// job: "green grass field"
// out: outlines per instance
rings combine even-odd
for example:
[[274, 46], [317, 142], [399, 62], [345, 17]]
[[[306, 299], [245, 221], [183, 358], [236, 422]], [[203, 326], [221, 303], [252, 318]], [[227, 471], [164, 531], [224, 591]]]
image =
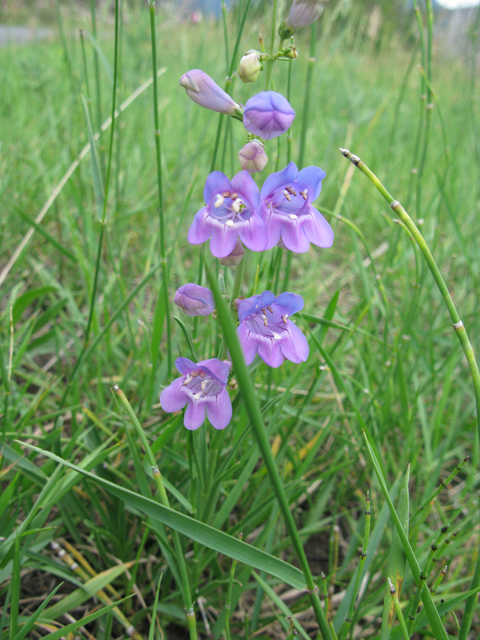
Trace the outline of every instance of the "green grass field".
[[[45, 597], [61, 584], [26, 636], [56, 638], [188, 637], [173, 531], [178, 526], [200, 638], [292, 638], [287, 615], [295, 614], [302, 638], [316, 637], [318, 626], [306, 595], [284, 565], [267, 565], [268, 556], [299, 566], [239, 389], [230, 391], [235, 415], [226, 430], [217, 433], [209, 424], [188, 433], [181, 415], [163, 413], [157, 397], [177, 374], [168, 370], [160, 256], [152, 86], [146, 87], [116, 118], [107, 218], [89, 341], [85, 346], [100, 230], [91, 153], [86, 153], [59, 191], [55, 189], [90, 138], [81, 95], [86, 97], [94, 132], [110, 117], [113, 81], [113, 26], [99, 24], [99, 41], [89, 38], [89, 18], [62, 12], [63, 40], [0, 49], [0, 349], [1, 361], [0, 638], [18, 639]], [[327, 171], [317, 206], [335, 229], [334, 247], [292, 256], [289, 290], [302, 294], [306, 305], [296, 321], [310, 342], [308, 362], [271, 369], [257, 359], [249, 369], [279, 474], [312, 571], [337, 635], [349, 611], [364, 534], [367, 490], [371, 501], [371, 528], [350, 638], [388, 638], [382, 627], [383, 601], [391, 571], [406, 571], [399, 600], [408, 625], [416, 588], [362, 434], [364, 428], [373, 442], [393, 501], [409, 524], [409, 540], [421, 569], [427, 565], [432, 544], [439, 546], [426, 580], [432, 590], [446, 564], [449, 569], [433, 597], [450, 638], [456, 638], [478, 555], [479, 448], [474, 391], [467, 363], [441, 296], [416, 243], [371, 183], [338, 150], [344, 146], [362, 158], [419, 225], [451, 292], [476, 353], [480, 348], [478, 331], [480, 258], [477, 234], [480, 203], [477, 73], [470, 58], [451, 57], [439, 41], [434, 42], [429, 133], [425, 138], [426, 107], [414, 16], [407, 35], [368, 38], [368, 16], [338, 24], [333, 8], [325, 13], [316, 46], [305, 140], [301, 143], [310, 42], [308, 28], [295, 39], [299, 57], [292, 64], [291, 103], [298, 115], [292, 129], [292, 160]], [[203, 206], [203, 185], [210, 170], [219, 115], [191, 103], [177, 81], [187, 69], [202, 68], [222, 86], [227, 72], [222, 22], [180, 23], [157, 15], [159, 94], [169, 299], [187, 281], [208, 285], [204, 264], [215, 271], [218, 261], [206, 250], [187, 244], [186, 234], [196, 211]], [[125, 102], [152, 74], [148, 5], [123, 12], [117, 104]], [[165, 482], [172, 509], [232, 536], [213, 539], [191, 519], [174, 522], [142, 509], [142, 500], [156, 494], [149, 459], [135, 426], [111, 387], [120, 386], [139, 420]], [[243, 294], [282, 289], [288, 252], [275, 249], [263, 254], [249, 252], [243, 278]], [[225, 353], [218, 318], [189, 318], [173, 307], [201, 360]], [[246, 140], [243, 125], [231, 119], [224, 127], [215, 168], [231, 176], [240, 170], [236, 154]], [[256, 10], [246, 22], [239, 53], [258, 46], [259, 30], [267, 37], [271, 17]], [[259, 179], [287, 163], [286, 137], [268, 142], [269, 163]], [[180, 324], [172, 318], [172, 355], [192, 357], [191, 346]], [[98, 174], [106, 180], [110, 128], [97, 141]], [[84, 477], [22, 444], [34, 445], [90, 472]], [[275, 63], [274, 89], [286, 95], [288, 62]], [[242, 104], [263, 86], [244, 85], [236, 78], [233, 97]], [[435, 638], [424, 612], [417, 616], [414, 638]], [[227, 292], [232, 290], [235, 269], [221, 266], [218, 272]], [[229, 56], [233, 50], [238, 16], [229, 16]], [[480, 621], [475, 613], [468, 639], [480, 637]], [[85, 29], [86, 75], [77, 28]], [[105, 481], [136, 494], [110, 493]], [[404, 638], [396, 619], [390, 638]], [[231, 583], [232, 557], [240, 560]], [[56, 632], [78, 620], [83, 626]], [[232, 542], [242, 532], [245, 546]], [[257, 560], [253, 547], [267, 552]]]

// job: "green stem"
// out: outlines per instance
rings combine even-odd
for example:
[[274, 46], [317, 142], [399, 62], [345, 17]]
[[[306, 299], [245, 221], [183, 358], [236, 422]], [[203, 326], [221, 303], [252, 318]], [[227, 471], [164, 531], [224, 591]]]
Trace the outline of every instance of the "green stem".
[[[230, 624], [231, 606], [233, 585], [237, 563], [237, 561], [233, 559], [231, 567], [230, 576], [225, 607], [225, 628], [226, 640], [231, 640], [230, 628]], [[242, 539], [242, 534], [239, 535], [240, 539]]]
[[219, 320], [229, 349], [236, 376], [250, 419], [254, 436], [261, 452], [291, 540], [304, 575], [311, 603], [324, 640], [332, 640], [332, 636], [319, 598], [318, 589], [313, 579], [300, 536], [298, 532], [291, 512], [289, 503], [282, 484], [271, 449], [257, 397], [250, 374], [246, 366], [233, 319], [229, 313], [213, 273], [207, 266], [207, 274], [214, 296], [217, 308]]
[[[99, 60], [97, 51], [94, 47], [94, 58], [95, 80], [96, 96], [97, 118], [97, 130], [100, 130], [101, 122], [102, 122], [101, 115], [101, 90], [100, 75]], [[93, 37], [97, 40], [96, 13], [95, 8], [96, 4], [96, 0], [91, 0], [91, 10], [92, 32]]]
[[[342, 154], [346, 157], [366, 175], [400, 218], [413, 236], [422, 252], [452, 319], [454, 329], [460, 342], [469, 366], [473, 384], [476, 403], [477, 417], [477, 433], [480, 441], [480, 373], [473, 349], [467, 333], [456, 308], [447, 286], [423, 236], [401, 204], [393, 198], [375, 174], [356, 156], [346, 149], [341, 149]], [[475, 594], [467, 599], [459, 637], [459, 640], [466, 640], [471, 626], [478, 596]], [[480, 587], [480, 553], [477, 558], [477, 563], [470, 587], [471, 591]]]
[[410, 640], [410, 635], [407, 629], [403, 614], [400, 605], [396, 591], [394, 586], [389, 577], [388, 579], [390, 588], [390, 592], [395, 609], [398, 621], [400, 625], [402, 632], [404, 640]]
[[277, 4], [277, 0], [273, 0], [272, 17], [272, 22], [271, 35], [269, 57], [267, 61], [265, 83], [265, 91], [269, 91], [272, 79], [273, 67], [275, 60], [273, 56], [274, 48], [275, 36], [276, 20]]
[[[113, 389], [125, 408], [135, 428], [145, 450], [150, 465], [152, 470], [152, 473], [161, 503], [166, 507], [170, 508], [170, 504], [160, 471], [144, 431], [131, 405], [123, 392], [116, 384]], [[190, 635], [190, 640], [197, 640], [196, 623], [190, 591], [190, 586], [183, 549], [180, 540], [178, 532], [172, 529], [171, 532], [174, 545], [176, 558], [178, 563], [182, 585], [181, 585], [185, 603], [187, 624], [188, 624]]]
[[236, 269], [231, 301], [233, 306], [235, 301], [240, 295], [245, 263], [247, 253], [245, 255], [239, 264]]
[[153, 75], [153, 89], [154, 111], [156, 158], [159, 207], [160, 256], [162, 269], [162, 279], [165, 284], [162, 288], [164, 296], [167, 336], [167, 360], [168, 366], [167, 375], [170, 375], [172, 368], [172, 351], [171, 328], [171, 322], [169, 306], [168, 283], [167, 262], [165, 252], [165, 236], [164, 211], [161, 159], [161, 136], [159, 120], [158, 95], [157, 61], [156, 46], [155, 17], [155, 0], [150, 0], [150, 18], [152, 57]]

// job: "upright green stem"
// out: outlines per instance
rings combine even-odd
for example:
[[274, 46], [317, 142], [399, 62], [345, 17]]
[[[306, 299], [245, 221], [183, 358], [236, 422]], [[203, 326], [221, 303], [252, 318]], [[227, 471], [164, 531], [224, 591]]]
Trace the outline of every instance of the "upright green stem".
[[[472, 346], [465, 328], [456, 308], [447, 286], [423, 236], [401, 204], [390, 194], [378, 178], [365, 164], [360, 158], [345, 149], [341, 149], [342, 154], [346, 157], [367, 176], [405, 225], [413, 236], [422, 252], [443, 298], [453, 322], [453, 327], [460, 342], [469, 366], [473, 384], [476, 403], [477, 419], [477, 433], [480, 441], [480, 373]], [[466, 640], [471, 626], [478, 596], [475, 594], [467, 599], [459, 637], [459, 640]], [[477, 558], [477, 562], [470, 589], [477, 589], [480, 585], [480, 553]]]
[[270, 56], [267, 61], [265, 81], [265, 91], [269, 91], [272, 79], [273, 67], [275, 60], [273, 57], [275, 37], [276, 21], [277, 4], [277, 0], [273, 0], [272, 17], [271, 38], [270, 42], [269, 55]]
[[[170, 508], [169, 499], [163, 481], [162, 476], [144, 431], [134, 411], [122, 390], [116, 384], [113, 389], [125, 408], [135, 427], [146, 453], [161, 503], [166, 507]], [[172, 528], [171, 532], [174, 545], [176, 558], [178, 563], [182, 585], [181, 584], [185, 604], [187, 625], [188, 625], [190, 636], [190, 640], [197, 640], [196, 621], [190, 590], [190, 586], [184, 554], [178, 532]]]
[[171, 328], [171, 321], [169, 307], [168, 279], [167, 262], [165, 252], [165, 237], [164, 214], [163, 191], [162, 182], [160, 126], [159, 121], [158, 96], [157, 62], [156, 47], [155, 16], [155, 0], [150, 0], [150, 15], [151, 37], [153, 76], [154, 121], [155, 125], [155, 137], [159, 209], [160, 256], [162, 269], [162, 279], [165, 284], [162, 288], [164, 296], [164, 300], [167, 332], [167, 352], [168, 374], [170, 374], [172, 367], [172, 351]]

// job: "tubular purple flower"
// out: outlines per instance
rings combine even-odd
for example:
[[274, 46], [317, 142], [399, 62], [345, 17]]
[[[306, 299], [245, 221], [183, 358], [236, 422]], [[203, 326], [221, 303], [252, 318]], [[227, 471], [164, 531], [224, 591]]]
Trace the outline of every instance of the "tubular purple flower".
[[238, 158], [242, 169], [252, 173], [262, 171], [268, 162], [268, 158], [263, 145], [259, 140], [252, 140], [247, 143], [244, 146], [238, 153]]
[[229, 423], [232, 416], [232, 404], [226, 387], [231, 364], [227, 361], [221, 361], [217, 358], [201, 361], [196, 364], [187, 358], [178, 358], [175, 363], [182, 376], [174, 381], [161, 392], [160, 399], [162, 409], [167, 412], [176, 412], [188, 405], [184, 417], [184, 426], [190, 430], [196, 430], [202, 425], [205, 419], [205, 414], [214, 428], [223, 430]]
[[176, 292], [174, 299], [174, 303], [182, 309], [184, 313], [190, 316], [209, 316], [214, 310], [215, 306], [213, 294], [211, 290], [205, 287], [192, 283], [187, 283], [179, 288]]
[[185, 88], [187, 95], [196, 103], [208, 109], [233, 116], [236, 110], [241, 110], [241, 106], [234, 102], [232, 98], [215, 83], [213, 79], [204, 72], [198, 69], [194, 69], [184, 74], [180, 79], [180, 85]]
[[273, 91], [269, 91], [259, 93], [248, 100], [244, 108], [243, 123], [246, 129], [250, 132], [264, 139], [268, 140], [279, 136], [287, 131], [290, 127], [295, 117], [295, 112], [288, 101], [281, 95]]
[[239, 238], [237, 240], [235, 247], [231, 253], [227, 257], [218, 259], [222, 265], [233, 266], [237, 266], [242, 260], [245, 254], [245, 250]]
[[188, 241], [192, 244], [202, 244], [211, 238], [210, 249], [213, 255], [218, 258], [225, 258], [233, 252], [239, 238], [244, 245], [254, 251], [264, 251], [267, 241], [267, 230], [264, 222], [258, 212], [260, 205], [260, 196], [258, 188], [253, 179], [246, 171], [242, 171], [234, 176], [231, 182], [221, 171], [215, 171], [209, 175], [206, 181], [204, 192], [205, 207], [198, 211], [188, 232]]
[[283, 293], [277, 297], [270, 291], [266, 291], [261, 294], [239, 301], [238, 306], [239, 325], [237, 332], [243, 351], [246, 363], [251, 365], [257, 353], [269, 367], [275, 368], [281, 365], [285, 358], [298, 364], [307, 360], [309, 353], [309, 344], [300, 329], [288, 319], [302, 309], [304, 304], [301, 296], [287, 292]]
[[302, 169], [299, 173], [295, 164], [291, 162], [284, 170], [270, 175], [265, 181], [261, 189], [262, 204], [260, 213], [267, 226], [268, 233], [267, 250], [279, 244], [294, 252], [301, 253], [308, 251], [311, 243], [320, 247], [325, 248], [332, 247], [334, 236], [331, 226], [319, 211], [310, 204], [320, 195], [323, 180], [326, 175], [322, 169], [313, 166]]
[[286, 26], [292, 33], [296, 31], [312, 24], [318, 19], [324, 10], [325, 0], [293, 0], [293, 2], [288, 16], [285, 22]]

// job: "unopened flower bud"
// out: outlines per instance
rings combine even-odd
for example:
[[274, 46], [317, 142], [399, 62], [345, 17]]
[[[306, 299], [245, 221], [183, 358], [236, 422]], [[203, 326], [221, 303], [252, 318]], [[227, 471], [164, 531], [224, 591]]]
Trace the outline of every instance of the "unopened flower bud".
[[251, 50], [244, 54], [240, 61], [238, 69], [238, 75], [244, 83], [255, 82], [258, 78], [260, 72], [262, 68], [262, 64], [260, 60], [260, 52], [253, 50]]
[[312, 24], [319, 18], [323, 11], [327, 0], [294, 0], [291, 7], [289, 14], [285, 22], [285, 27], [292, 33], [296, 31]]
[[242, 149], [238, 152], [238, 158], [242, 169], [252, 173], [262, 171], [266, 165], [268, 160], [263, 144], [258, 140], [251, 140], [250, 142], [246, 143]]
[[211, 314], [215, 307], [214, 299], [212, 291], [205, 287], [192, 283], [188, 283], [179, 288], [175, 294], [174, 303], [182, 309], [186, 315], [193, 316], [207, 316]]
[[286, 98], [280, 94], [273, 91], [259, 93], [248, 100], [244, 108], [243, 123], [245, 128], [250, 132], [262, 138], [268, 140], [279, 136], [287, 131], [290, 127], [295, 117], [295, 112]]
[[184, 74], [180, 79], [180, 85], [185, 88], [187, 94], [193, 101], [202, 106], [211, 110], [233, 116], [237, 110], [241, 110], [241, 106], [234, 102], [232, 98], [215, 83], [213, 79], [201, 70], [195, 69]]
[[242, 243], [238, 237], [237, 238], [236, 245], [231, 253], [227, 256], [219, 259], [219, 260], [222, 265], [235, 266], [239, 264], [243, 258], [245, 254], [245, 250]]

